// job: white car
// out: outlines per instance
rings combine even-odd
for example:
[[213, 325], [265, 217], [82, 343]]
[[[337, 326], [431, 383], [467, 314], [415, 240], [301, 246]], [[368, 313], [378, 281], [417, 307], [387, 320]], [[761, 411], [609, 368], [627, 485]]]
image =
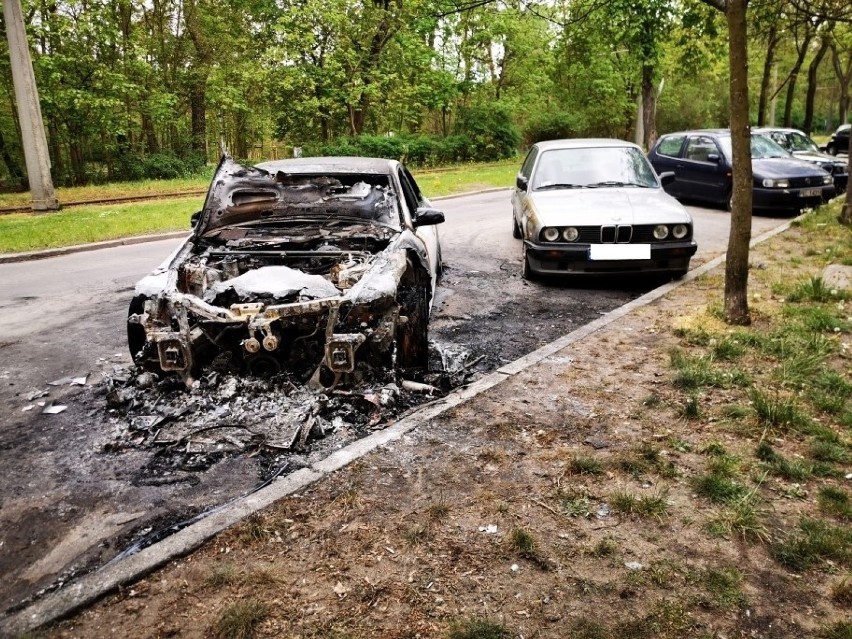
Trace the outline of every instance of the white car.
[[671, 172], [658, 177], [638, 146], [624, 141], [609, 139], [575, 139], [539, 142], [532, 147], [523, 163], [512, 195], [513, 236], [523, 240], [523, 274], [528, 280], [536, 275], [662, 273], [681, 278], [688, 270], [690, 259], [698, 249], [693, 237], [692, 218], [684, 207], [663, 190], [661, 182], [673, 179]]

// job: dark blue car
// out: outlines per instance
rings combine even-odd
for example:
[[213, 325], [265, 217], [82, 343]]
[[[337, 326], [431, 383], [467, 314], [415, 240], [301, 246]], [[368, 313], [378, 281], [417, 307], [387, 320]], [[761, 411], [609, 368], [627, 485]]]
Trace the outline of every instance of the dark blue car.
[[[732, 190], [732, 154], [730, 132], [726, 130], [699, 130], [667, 134], [661, 137], [647, 155], [657, 173], [674, 172], [676, 178], [665, 186], [666, 191], [679, 199], [694, 200], [716, 203], [730, 209]], [[764, 136], [753, 134], [751, 140], [753, 179], [753, 208], [757, 210], [796, 213], [805, 208], [813, 208], [835, 195], [835, 189], [832, 176], [822, 168], [794, 158], [776, 143]]]

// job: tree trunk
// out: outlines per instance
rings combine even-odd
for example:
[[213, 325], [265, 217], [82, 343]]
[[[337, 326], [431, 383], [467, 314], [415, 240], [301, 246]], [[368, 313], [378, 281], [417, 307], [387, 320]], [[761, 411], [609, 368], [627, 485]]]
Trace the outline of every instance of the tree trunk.
[[730, 124], [733, 158], [733, 201], [725, 273], [725, 316], [728, 323], [736, 325], [747, 325], [751, 322], [748, 305], [748, 278], [749, 246], [751, 235], [752, 205], [752, 175], [749, 118], [747, 24], [746, 17], [748, 0], [729, 0], [726, 4], [726, 15], [729, 33], [730, 103]]
[[25, 191], [29, 190], [29, 183], [16, 158], [10, 152], [6, 144], [5, 139], [2, 134], [2, 130], [0, 130], [0, 154], [6, 166], [10, 176], [18, 185], [21, 191]]
[[789, 77], [787, 88], [787, 94], [785, 103], [784, 118], [784, 127], [792, 127], [792, 109], [798, 75], [808, 50], [808, 46], [812, 38], [812, 34], [808, 32], [805, 36], [801, 47], [798, 51], [798, 55], [794, 66]]
[[654, 84], [654, 76], [655, 70], [653, 66], [649, 64], [643, 64], [642, 71], [642, 109], [643, 131], [643, 145], [646, 150], [650, 149], [655, 142], [657, 137], [656, 124], [656, 92]]
[[851, 52], [844, 70], [840, 59], [840, 55], [835, 45], [832, 45], [832, 62], [840, 87], [839, 112], [840, 122], [845, 123], [848, 119], [850, 82], [852, 84], [852, 54]]
[[143, 111], [141, 115], [141, 127], [145, 140], [147, 153], [152, 154], [158, 153], [160, 149], [153, 122], [149, 114]]
[[817, 51], [808, 68], [808, 85], [806, 99], [805, 120], [804, 118], [803, 129], [807, 136], [811, 134], [813, 127], [814, 107], [817, 85], [817, 77], [818, 69], [829, 47], [829, 42], [827, 38], [823, 38], [821, 42], [820, 47]]
[[[841, 224], [852, 227], [852, 195], [850, 195], [850, 189], [852, 189], [852, 185], [847, 185], [846, 200], [844, 205], [841, 210], [839, 220]], [[852, 135], [850, 135], [849, 142], [849, 148], [847, 151], [847, 175], [852, 171]]]
[[195, 70], [191, 75], [191, 84], [189, 88], [189, 96], [191, 120], [191, 149], [206, 156], [206, 73], [200, 70]]
[[757, 124], [759, 126], [765, 126], [766, 122], [766, 110], [769, 100], [770, 82], [772, 73], [772, 66], [775, 60], [775, 51], [778, 40], [777, 33], [777, 26], [772, 24], [767, 39], [767, 49], [760, 89]]

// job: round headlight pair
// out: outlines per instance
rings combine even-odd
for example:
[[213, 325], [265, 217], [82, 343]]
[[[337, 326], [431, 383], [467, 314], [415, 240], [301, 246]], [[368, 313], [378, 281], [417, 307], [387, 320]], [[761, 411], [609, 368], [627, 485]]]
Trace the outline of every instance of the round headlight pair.
[[[543, 239], [549, 242], [556, 242], [560, 237], [560, 229], [553, 227], [547, 227], [542, 232]], [[568, 242], [574, 242], [579, 236], [579, 231], [573, 227], [567, 227], [561, 231], [561, 235], [564, 240]]]
[[[683, 239], [688, 233], [688, 226], [683, 224], [676, 224], [671, 229], [671, 235], [676, 239]], [[669, 235], [670, 230], [668, 226], [660, 224], [654, 227], [653, 232], [654, 239], [663, 240]]]

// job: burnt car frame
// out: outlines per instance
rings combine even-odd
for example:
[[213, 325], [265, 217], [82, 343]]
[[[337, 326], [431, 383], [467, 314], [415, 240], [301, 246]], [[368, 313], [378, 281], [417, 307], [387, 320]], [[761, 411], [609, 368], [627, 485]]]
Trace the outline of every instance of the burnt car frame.
[[193, 216], [193, 232], [169, 258], [137, 284], [128, 317], [128, 343], [136, 365], [158, 373], [177, 373], [188, 386], [205, 366], [262, 375], [285, 371], [325, 387], [396, 367], [416, 374], [428, 364], [428, 322], [441, 259], [437, 226], [445, 217], [429, 203], [406, 168], [394, 160], [363, 158], [306, 158], [268, 162], [252, 167], [242, 166], [225, 155], [216, 170], [202, 210]]

